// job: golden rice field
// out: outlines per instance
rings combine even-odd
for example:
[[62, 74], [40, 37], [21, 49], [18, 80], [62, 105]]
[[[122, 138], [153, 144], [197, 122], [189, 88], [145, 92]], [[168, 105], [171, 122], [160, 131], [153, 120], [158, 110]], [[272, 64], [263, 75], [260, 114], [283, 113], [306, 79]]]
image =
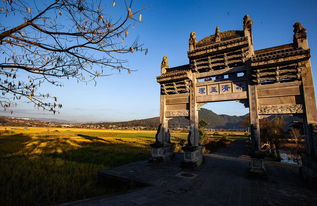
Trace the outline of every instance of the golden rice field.
[[[98, 178], [98, 171], [135, 161], [149, 158], [150, 150], [149, 144], [154, 142], [156, 131], [109, 130], [93, 129], [63, 128], [11, 127], [0, 127], [0, 205], [49, 205], [117, 192], [121, 192], [128, 189], [120, 185], [111, 188], [99, 183]], [[173, 140], [186, 137], [186, 133], [172, 133]]]
[[[150, 144], [154, 142], [156, 131], [113, 130], [97, 129], [63, 128], [29, 127], [10, 127], [0, 126], [0, 205], [50, 205], [113, 193], [126, 191], [128, 189], [125, 185], [109, 186], [104, 182], [101, 184], [98, 178], [98, 172], [101, 170], [121, 165], [135, 161], [148, 159], [150, 155]], [[171, 132], [173, 142], [184, 144], [187, 134], [183, 132]], [[219, 137], [229, 135], [236, 135], [231, 138], [239, 138], [240, 133], [230, 133], [207, 133]], [[181, 144], [178, 144], [177, 151], [181, 151]], [[216, 142], [213, 146], [218, 146], [220, 142]]]

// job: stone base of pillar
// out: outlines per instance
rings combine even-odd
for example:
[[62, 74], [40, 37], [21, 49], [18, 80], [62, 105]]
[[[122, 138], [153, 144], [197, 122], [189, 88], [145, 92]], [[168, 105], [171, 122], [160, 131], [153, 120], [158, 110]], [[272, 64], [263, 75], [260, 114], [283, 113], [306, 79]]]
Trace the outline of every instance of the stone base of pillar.
[[202, 148], [202, 146], [185, 146], [184, 148], [183, 146], [184, 154], [184, 159], [182, 163], [182, 167], [191, 168], [192, 168], [200, 166], [203, 161]]
[[309, 184], [317, 184], [317, 160], [315, 160], [304, 154], [302, 156], [302, 166], [300, 170], [300, 173], [304, 180]]
[[159, 144], [161, 145], [156, 144], [152, 144], [151, 147], [151, 161], [155, 162], [168, 161], [172, 159], [173, 159], [174, 155], [173, 150], [174, 152], [175, 144], [173, 143], [170, 143], [166, 144]]
[[267, 175], [264, 165], [264, 160], [262, 159], [256, 158], [252, 158], [249, 167], [250, 165], [249, 171], [250, 175], [260, 177], [265, 177]]

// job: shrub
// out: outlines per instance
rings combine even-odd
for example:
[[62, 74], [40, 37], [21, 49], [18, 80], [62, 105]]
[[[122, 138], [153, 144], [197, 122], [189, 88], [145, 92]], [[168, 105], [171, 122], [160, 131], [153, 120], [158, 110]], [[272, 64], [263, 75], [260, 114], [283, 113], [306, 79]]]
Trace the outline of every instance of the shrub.
[[207, 143], [208, 141], [208, 136], [206, 132], [205, 131], [205, 127], [209, 124], [206, 121], [202, 120], [200, 120], [199, 123], [199, 128], [200, 142], [199, 140], [200, 145], [203, 145]]
[[267, 119], [261, 119], [260, 123], [261, 141], [270, 145], [270, 154], [268, 154], [274, 157], [274, 158], [278, 160], [280, 159], [280, 155], [279, 151], [280, 147], [280, 139], [284, 138], [285, 137], [285, 133], [283, 129], [285, 127], [285, 123], [281, 117], [276, 117], [272, 119], [265, 118]]

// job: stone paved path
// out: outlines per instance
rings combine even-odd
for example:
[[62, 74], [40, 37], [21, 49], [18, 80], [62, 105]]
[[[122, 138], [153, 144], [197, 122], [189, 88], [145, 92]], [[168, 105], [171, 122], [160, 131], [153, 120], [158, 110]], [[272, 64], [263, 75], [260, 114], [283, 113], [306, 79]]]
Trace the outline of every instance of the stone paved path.
[[217, 154], [219, 154], [224, 156], [239, 157], [245, 156], [247, 155], [250, 148], [249, 149], [249, 145], [248, 140], [244, 139], [238, 139], [236, 140], [226, 147], [218, 150], [214, 153]]
[[231, 205], [240, 206], [267, 205], [282, 206], [303, 205], [307, 206], [312, 205], [317, 205], [317, 191], [306, 187], [303, 183], [299, 175], [299, 166], [266, 161], [265, 164], [268, 175], [266, 179], [260, 179], [249, 176], [248, 169], [250, 159], [245, 153], [246, 142], [238, 140], [225, 149], [221, 150], [216, 153], [205, 156], [205, 161], [201, 167], [191, 170], [184, 170], [179, 167], [183, 156], [179, 153], [172, 162], [161, 164], [153, 164], [146, 161], [142, 161], [103, 171], [104, 175], [111, 175], [129, 180], [137, 181], [149, 184], [151, 186], [146, 187], [123, 194], [103, 197], [69, 203], [64, 205], [74, 205], [85, 206], [98, 205], [121, 206], [146, 205], [182, 206], [191, 205], [199, 206], [210, 205]]

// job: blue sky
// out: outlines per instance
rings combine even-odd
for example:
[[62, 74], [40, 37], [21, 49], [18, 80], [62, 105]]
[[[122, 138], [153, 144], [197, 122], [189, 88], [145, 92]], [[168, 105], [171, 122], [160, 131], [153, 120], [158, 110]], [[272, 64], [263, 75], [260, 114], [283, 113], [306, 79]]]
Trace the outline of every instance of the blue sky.
[[[316, 86], [317, 76], [317, 1], [300, 0], [248, 1], [233, 0], [229, 1], [213, 0], [135, 0], [133, 8], [149, 7], [143, 11], [143, 22], [139, 24], [129, 32], [129, 39], [139, 38], [144, 47], [149, 49], [149, 54], [134, 53], [124, 57], [129, 61], [128, 65], [137, 70], [130, 75], [125, 72], [119, 73], [109, 69], [110, 76], [99, 79], [97, 85], [92, 84], [77, 83], [76, 80], [70, 81], [63, 81], [64, 87], [58, 88], [47, 85], [44, 89], [49, 91], [60, 99], [63, 107], [59, 114], [53, 115], [47, 112], [40, 112], [34, 109], [33, 105], [20, 103], [14, 112], [13, 116], [52, 118], [81, 122], [116, 121], [120, 121], [153, 117], [159, 115], [159, 85], [156, 81], [156, 76], [160, 75], [160, 65], [162, 56], [168, 56], [170, 67], [187, 64], [188, 60], [187, 56], [189, 33], [196, 32], [198, 40], [214, 33], [215, 27], [219, 26], [221, 31], [232, 30], [242, 30], [243, 15], [248, 14], [253, 21], [253, 39], [255, 49], [260, 49], [290, 43], [293, 37], [293, 24], [299, 20], [307, 30], [309, 43], [311, 50], [311, 59], [313, 70], [313, 76]], [[221, 103], [209, 103], [205, 107], [219, 114], [242, 115], [248, 112], [239, 102], [223, 102]], [[120, 6], [120, 0], [116, 2]]]

